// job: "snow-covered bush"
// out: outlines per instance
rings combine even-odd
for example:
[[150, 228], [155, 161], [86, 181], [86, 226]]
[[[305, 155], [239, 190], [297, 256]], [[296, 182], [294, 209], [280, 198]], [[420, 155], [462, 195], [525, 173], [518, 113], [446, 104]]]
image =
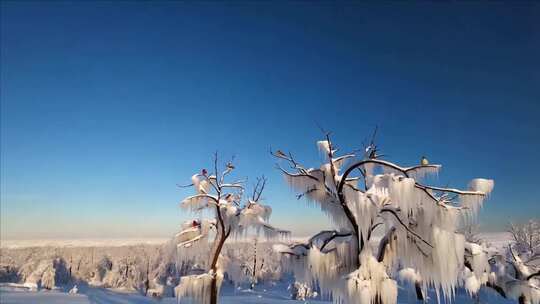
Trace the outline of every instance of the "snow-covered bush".
[[[418, 296], [423, 300], [426, 288], [432, 287], [447, 300], [451, 300], [458, 285], [462, 284], [462, 275], [466, 245], [464, 235], [456, 233], [462, 219], [471, 220], [493, 188], [495, 182], [485, 179], [475, 179], [470, 182], [468, 191], [427, 185], [423, 182], [429, 174], [437, 174], [441, 166], [428, 163], [427, 159], [422, 158], [420, 165], [404, 167], [382, 159], [373, 140], [365, 149], [365, 154], [358, 157], [354, 152], [338, 156], [336, 147], [328, 136], [317, 144], [323, 157], [323, 164], [317, 168], [304, 167], [294, 157], [279, 150], [271, 154], [288, 164], [288, 170], [277, 164], [288, 184], [299, 193], [297, 197], [306, 199], [310, 205], [317, 206], [330, 217], [335, 229], [318, 233], [306, 242], [275, 246], [275, 250], [282, 253], [284, 261], [296, 277], [297, 281], [320, 287], [323, 296], [332, 296], [334, 303], [371, 303], [396, 304], [398, 290], [395, 278], [399, 269], [410, 268], [410, 277], [416, 287]], [[383, 235], [380, 239], [372, 238], [376, 234]]]
[[[252, 196], [245, 198], [245, 204], [241, 206], [245, 189], [243, 181], [226, 182], [225, 178], [229, 176], [235, 168], [231, 162], [227, 163], [223, 172], [218, 169], [217, 153], [214, 159], [214, 171], [212, 175], [205, 168], [199, 173], [192, 176], [192, 184], [188, 187], [193, 187], [196, 194], [185, 198], [181, 203], [181, 208], [200, 213], [204, 211], [211, 215], [211, 219], [195, 219], [182, 224], [182, 231], [177, 234], [176, 238], [178, 245], [180, 263], [196, 262], [205, 267], [205, 272], [201, 274], [195, 274], [182, 277], [180, 283], [176, 289], [176, 293], [179, 298], [186, 297], [192, 297], [199, 303], [217, 303], [217, 298], [226, 267], [224, 259], [220, 259], [221, 252], [226, 241], [231, 235], [237, 238], [244, 237], [251, 232], [257, 234], [262, 233], [267, 237], [273, 237], [288, 233], [277, 229], [267, 223], [271, 213], [271, 208], [260, 203], [261, 197], [266, 181], [264, 177], [259, 179], [254, 188]], [[199, 261], [202, 256], [208, 257], [207, 261]], [[238, 278], [229, 276], [233, 281]]]

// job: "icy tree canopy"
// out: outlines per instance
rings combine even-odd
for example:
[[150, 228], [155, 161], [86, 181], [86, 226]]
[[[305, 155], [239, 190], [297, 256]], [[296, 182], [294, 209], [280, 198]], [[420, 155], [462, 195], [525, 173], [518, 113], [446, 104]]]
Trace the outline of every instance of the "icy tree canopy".
[[[463, 268], [466, 244], [463, 235], [456, 233], [461, 221], [473, 218], [482, 203], [493, 189], [494, 181], [486, 179], [473, 179], [467, 190], [431, 186], [421, 182], [429, 175], [437, 174], [441, 166], [430, 164], [424, 157], [420, 165], [404, 167], [382, 159], [373, 142], [364, 150], [365, 154], [349, 153], [338, 155], [338, 150], [328, 137], [316, 143], [324, 160], [319, 167], [312, 168], [301, 165], [292, 155], [279, 150], [272, 153], [280, 161], [278, 166], [289, 186], [310, 204], [319, 207], [331, 220], [335, 227], [333, 231], [322, 231], [307, 242], [275, 246], [275, 250], [283, 253], [283, 259], [299, 281], [319, 286], [324, 294], [332, 297], [335, 303], [367, 303], [396, 304], [397, 286], [395, 279], [401, 269], [403, 279], [416, 285], [420, 296], [429, 287], [434, 287], [444, 298], [452, 300], [456, 287], [463, 282], [461, 272]], [[483, 273], [478, 272], [468, 276], [475, 275], [475, 280], [481, 281]], [[475, 289], [474, 282], [470, 279], [471, 289]]]

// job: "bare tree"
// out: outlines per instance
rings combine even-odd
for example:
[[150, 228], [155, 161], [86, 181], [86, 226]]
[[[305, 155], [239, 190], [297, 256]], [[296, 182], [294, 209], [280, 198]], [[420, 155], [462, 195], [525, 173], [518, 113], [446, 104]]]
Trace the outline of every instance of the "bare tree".
[[515, 243], [514, 244], [515, 249], [519, 251], [521, 255], [526, 255], [528, 260], [527, 262], [531, 263], [540, 259], [540, 222], [537, 220], [529, 220], [528, 222], [520, 225], [518, 225], [511, 223], [509, 231], [512, 236]]
[[[178, 247], [182, 252], [179, 257], [183, 260], [189, 260], [196, 256], [206, 254], [208, 259], [204, 273], [186, 276], [182, 278], [180, 283], [176, 290], [178, 297], [188, 296], [195, 298], [200, 303], [216, 304], [223, 275], [224, 265], [220, 265], [220, 254], [225, 242], [231, 234], [243, 236], [251, 229], [256, 233], [263, 232], [268, 237], [285, 235], [289, 232], [277, 229], [267, 223], [271, 213], [271, 208], [260, 203], [262, 193], [266, 183], [266, 178], [260, 178], [254, 188], [252, 196], [247, 198], [243, 207], [241, 204], [245, 190], [244, 181], [227, 182], [226, 178], [232, 173], [235, 168], [232, 161], [227, 163], [223, 172], [218, 167], [217, 152], [214, 157], [214, 173], [209, 173], [206, 169], [202, 169], [200, 173], [193, 175], [191, 187], [195, 188], [196, 194], [183, 199], [181, 206], [195, 212], [205, 211], [211, 214], [213, 218], [204, 220], [196, 219], [189, 221], [183, 225], [183, 230], [177, 235]], [[204, 241], [211, 246], [208, 252]]]
[[[332, 295], [335, 303], [397, 303], [397, 284], [392, 278], [392, 270], [398, 266], [412, 268], [416, 274], [416, 286], [424, 290], [429, 286], [441, 290], [447, 299], [451, 298], [459, 281], [459, 275], [463, 265], [465, 241], [463, 235], [456, 233], [460, 218], [474, 215], [493, 187], [493, 180], [474, 179], [467, 190], [433, 186], [421, 183], [425, 175], [437, 173], [441, 166], [431, 164], [423, 157], [420, 165], [404, 167], [382, 159], [373, 137], [360, 156], [355, 152], [337, 155], [338, 149], [330, 139], [330, 134], [326, 134], [326, 138], [316, 144], [323, 155], [323, 164], [318, 168], [303, 167], [291, 154], [278, 150], [271, 153], [279, 160], [278, 167], [291, 187], [298, 192], [297, 198], [306, 198], [309, 203], [319, 206], [331, 219], [337, 229], [320, 232], [306, 242], [275, 246], [276, 250], [282, 253], [286, 262], [299, 281], [318, 284], [326, 295]], [[376, 242], [372, 237], [376, 231], [384, 235], [373, 249], [370, 243]], [[288, 165], [287, 169], [281, 166], [282, 161]]]
[[254, 289], [258, 281], [260, 275], [260, 271], [262, 271], [264, 266], [264, 257], [261, 253], [258, 247], [258, 239], [254, 237], [250, 256], [243, 262], [241, 266], [247, 277], [249, 277], [250, 289]]

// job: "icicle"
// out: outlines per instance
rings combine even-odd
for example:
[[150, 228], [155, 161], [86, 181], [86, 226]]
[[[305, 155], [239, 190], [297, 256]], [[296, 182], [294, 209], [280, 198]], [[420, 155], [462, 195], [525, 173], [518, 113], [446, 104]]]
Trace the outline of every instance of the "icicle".
[[380, 288], [380, 292], [381, 300], [382, 304], [396, 304], [397, 302], [397, 296], [398, 292], [397, 285], [395, 281], [390, 279], [384, 279], [382, 283]]
[[330, 152], [330, 145], [328, 141], [326, 140], [322, 140], [324, 141], [318, 141], [317, 144], [319, 151], [319, 152], [323, 154], [324, 154], [327, 158]]
[[206, 273], [201, 275], [191, 275], [182, 277], [179, 285], [175, 289], [176, 296], [180, 299], [179, 300], [185, 297], [190, 297], [194, 299], [198, 303], [205, 304], [210, 303], [212, 281], [213, 281], [215, 275], [216, 284], [219, 295], [219, 290], [223, 279], [223, 275], [219, 273], [215, 274], [211, 273]]
[[198, 174], [194, 174], [191, 178], [194, 188], [198, 190], [199, 189], [199, 185], [200, 181], [198, 176], [200, 175]]
[[469, 184], [469, 189], [472, 191], [478, 191], [488, 195], [490, 194], [494, 187], [494, 181], [489, 179], [477, 178], [472, 180]]
[[[462, 205], [470, 210], [469, 214], [474, 218], [478, 212], [481, 207], [483, 202], [493, 189], [494, 185], [494, 181], [487, 179], [478, 178], [472, 180], [469, 184], [469, 190], [479, 192], [480, 195], [468, 194], [460, 195], [460, 200]], [[480, 194], [485, 194], [481, 196]]]
[[284, 174], [284, 177], [288, 185], [293, 189], [302, 193], [321, 185], [321, 183], [317, 180], [313, 178], [307, 177], [309, 176], [295, 175], [290, 175]]
[[204, 195], [195, 195], [186, 198], [181, 202], [180, 206], [185, 209], [192, 211], [199, 211], [202, 209], [207, 207], [209, 202], [209, 196], [211, 195], [202, 196]]
[[421, 281], [421, 276], [412, 268], [405, 268], [401, 270], [400, 270], [398, 274], [399, 279], [404, 282], [408, 282], [409, 283], [414, 284]]
[[474, 273], [473, 273], [469, 270], [466, 268], [464, 275], [464, 287], [468, 294], [471, 296], [477, 293], [481, 286], [481, 283], [477, 278]]
[[373, 256], [369, 249], [360, 254], [360, 268], [346, 276], [347, 284], [346, 295], [342, 295], [338, 297], [338, 302], [348, 299], [345, 303], [353, 303], [370, 304], [375, 302], [378, 296], [383, 304], [393, 304], [397, 303], [397, 286], [396, 282], [388, 277], [384, 263], [379, 263]]
[[407, 171], [409, 177], [413, 178], [416, 180], [420, 180], [425, 178], [428, 176], [432, 175], [437, 176], [442, 166], [440, 165], [432, 165], [428, 166], [423, 166], [417, 167], [413, 170], [411, 170]]

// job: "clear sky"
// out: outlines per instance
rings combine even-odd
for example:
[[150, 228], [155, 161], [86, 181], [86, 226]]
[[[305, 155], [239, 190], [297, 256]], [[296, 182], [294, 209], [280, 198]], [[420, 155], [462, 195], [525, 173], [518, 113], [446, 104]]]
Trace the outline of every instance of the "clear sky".
[[190, 175], [211, 164], [212, 153], [217, 150], [225, 159], [236, 154], [238, 174], [254, 177], [263, 173], [270, 178], [265, 197], [274, 209], [272, 221], [303, 236], [328, 225], [321, 212], [298, 202], [275, 169], [269, 146], [291, 151], [307, 165], [319, 166], [315, 143], [322, 135], [316, 124], [333, 131], [336, 143], [345, 150], [356, 148], [379, 124], [379, 145], [391, 160], [406, 165], [418, 163], [421, 155], [443, 165], [438, 183], [463, 188], [472, 177], [494, 178], [497, 186], [480, 215], [485, 230], [503, 230], [508, 222], [540, 216], [540, 189], [537, 176], [540, 166], [540, 3], [451, 3], [391, 4], [258, 2], [225, 4], [221, 2], [59, 2], [1, 1], [1, 236], [5, 239], [103, 237], [169, 237], [186, 216], [177, 205], [188, 192], [177, 188], [175, 184], [189, 182]]

